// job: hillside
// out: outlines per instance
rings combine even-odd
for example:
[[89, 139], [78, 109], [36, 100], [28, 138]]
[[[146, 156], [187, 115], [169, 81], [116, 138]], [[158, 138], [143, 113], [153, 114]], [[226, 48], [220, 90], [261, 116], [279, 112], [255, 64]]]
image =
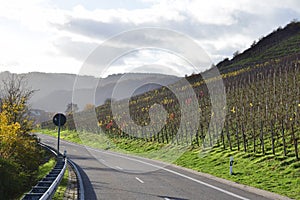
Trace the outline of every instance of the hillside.
[[230, 60], [229, 59], [225, 59], [216, 65], [222, 73], [225, 73], [235, 71], [253, 65], [262, 63], [266, 61], [274, 60], [280, 58], [297, 54], [300, 52], [300, 22], [292, 22], [288, 24], [283, 28], [280, 27], [271, 33], [264, 37], [260, 38], [258, 42], [253, 43], [250, 48], [239, 54]]
[[[195, 92], [198, 101], [193, 102], [187, 91], [187, 85], [182, 80], [171, 85], [183, 95], [183, 102], [187, 107], [198, 104], [198, 119], [196, 115], [191, 115], [182, 123], [182, 105], [170, 89], [166, 87], [156, 89], [140, 95], [132, 97], [129, 102], [130, 120], [126, 115], [126, 110], [128, 106], [125, 101], [113, 102], [121, 112], [116, 115], [112, 113], [111, 104], [107, 103], [96, 108], [97, 118], [97, 124], [93, 123], [96, 119], [91, 119], [89, 113], [84, 112], [76, 113], [76, 121], [78, 130], [87, 130], [91, 132], [103, 133], [105, 140], [101, 146], [108, 148], [114, 145], [128, 152], [140, 153], [148, 157], [176, 163], [202, 171], [208, 171], [218, 176], [224, 177], [260, 188], [286, 195], [293, 198], [300, 199], [299, 192], [299, 184], [296, 180], [299, 176], [300, 162], [299, 158], [300, 118], [300, 67], [299, 39], [300, 35], [300, 24], [295, 22], [270, 34], [262, 39], [255, 45], [226, 63], [222, 62], [217, 65], [221, 72], [226, 92], [226, 106], [219, 107], [224, 99], [219, 93], [215, 93], [218, 101], [214, 102], [218, 109], [212, 109], [211, 94], [202, 79], [200, 74], [187, 77]], [[238, 162], [245, 163], [245, 166], [239, 166], [238, 176], [228, 177], [226, 157], [233, 155], [239, 155]], [[194, 162], [203, 162], [197, 154], [210, 151], [223, 162], [213, 159], [209, 161], [209, 170], [204, 169]], [[166, 118], [157, 112], [151, 115], [164, 124], [161, 129], [159, 123], [151, 123], [149, 111], [153, 104], [161, 104], [167, 113]], [[75, 129], [72, 115], [69, 119], [66, 129]], [[212, 77], [208, 82], [212, 84], [222, 77]], [[254, 172], [252, 161], [261, 165]], [[43, 123], [43, 127], [52, 127], [52, 122]], [[224, 125], [222, 123], [222, 112], [226, 112]], [[195, 120], [199, 121], [199, 126], [195, 127]], [[132, 121], [138, 125], [133, 127]], [[210, 73], [210, 69], [203, 73]], [[183, 156], [193, 154], [187, 158]], [[280, 178], [283, 182], [277, 182]], [[177, 150], [176, 155], [173, 148]], [[196, 132], [191, 131], [196, 128]], [[267, 177], [263, 176], [268, 173]]]
[[[72, 74], [41, 73], [38, 72], [30, 72], [32, 73], [20, 74], [18, 76], [24, 76], [25, 80], [27, 80], [28, 86], [36, 91], [30, 101], [31, 107], [34, 109], [39, 109], [51, 112], [64, 112], [66, 108], [66, 105], [72, 102], [72, 98], [74, 83], [76, 79], [76, 75]], [[106, 99], [111, 97], [115, 85], [124, 74], [118, 74], [116, 75], [111, 75], [105, 78], [100, 79], [90, 76], [81, 76], [81, 85], [77, 87], [78, 92], [82, 98], [77, 102], [73, 102], [79, 105], [77, 106], [82, 110], [87, 103], [94, 103], [94, 97], [90, 95], [95, 93], [96, 97], [95, 104], [100, 105], [104, 103]], [[131, 74], [126, 74], [126, 79], [123, 79], [119, 84], [126, 86], [127, 89], [134, 87], [137, 83], [141, 83], [145, 81], [158, 81], [167, 85], [178, 80], [178, 77], [158, 74], [137, 74], [133, 73]], [[11, 73], [3, 71], [0, 75], [0, 86], [3, 80]], [[124, 93], [116, 94], [116, 99], [128, 98], [128, 94]], [[140, 94], [148, 91], [152, 88], [145, 88], [141, 90], [136, 94]], [[98, 84], [96, 92], [94, 92], [94, 87]]]
[[[246, 152], [252, 144], [253, 151], [261, 151], [264, 153], [266, 149], [263, 142], [264, 138], [262, 134], [266, 133], [268, 139], [272, 138], [272, 144], [268, 143], [275, 155], [274, 137], [276, 136], [278, 145], [282, 148], [282, 140], [285, 136], [280, 136], [280, 132], [284, 131], [293, 132], [290, 139], [290, 144], [296, 144], [298, 138], [295, 134], [299, 134], [298, 130], [299, 126], [298, 122], [300, 105], [299, 99], [300, 93], [300, 74], [299, 70], [300, 58], [300, 53], [295, 51], [300, 47], [300, 23], [292, 22], [282, 29], [278, 29], [262, 39], [256, 44], [231, 60], [227, 66], [223, 61], [216, 66], [222, 71], [222, 78], [225, 86], [227, 103], [225, 107], [220, 108], [226, 110], [226, 116], [224, 130], [221, 130], [222, 134], [226, 132], [228, 141], [223, 134], [224, 149], [226, 144], [233, 148], [233, 140], [238, 149], [243, 145]], [[142, 137], [146, 137], [146, 140], [153, 140], [158, 142], [167, 143], [176, 141], [179, 144], [185, 143], [211, 146], [220, 139], [219, 127], [216, 123], [213, 128], [209, 124], [212, 117], [218, 117], [221, 112], [217, 110], [211, 111], [212, 106], [209, 91], [200, 74], [186, 77], [192, 85], [197, 98], [197, 102], [200, 108], [200, 121], [201, 131], [195, 135], [178, 136], [175, 133], [179, 130], [185, 134], [189, 132], [187, 127], [179, 127], [182, 114], [180, 110], [180, 105], [178, 100], [171, 90], [167, 87], [158, 88], [145, 86], [151, 90], [145, 93], [141, 91], [135, 96], [131, 97], [129, 107], [132, 120], [138, 124], [144, 126], [150, 123], [149, 108], [155, 104], [161, 104], [168, 113], [167, 122], [157, 135], [153, 136], [143, 133]], [[124, 116], [113, 116], [110, 104], [106, 103], [96, 108], [98, 124], [104, 132], [111, 134], [117, 133], [122, 136], [127, 137], [129, 136], [126, 132], [122, 133], [122, 127], [114, 121], [117, 117], [119, 122]], [[186, 90], [186, 83], [179, 81], [170, 86], [187, 95]], [[120, 109], [127, 106], [125, 101], [115, 101]], [[90, 124], [93, 120], [84, 125], [90, 129], [95, 128], [95, 125]], [[213, 138], [204, 137], [212, 131], [216, 134]], [[84, 111], [77, 114], [82, 117], [82, 120], [86, 120]], [[190, 97], [186, 96], [186, 104], [196, 103], [190, 101]], [[75, 129], [70, 121], [68, 128]], [[295, 155], [298, 159], [298, 150], [295, 148]], [[107, 128], [107, 124], [114, 129]], [[229, 140], [231, 134], [233, 139]], [[242, 134], [240, 137], [235, 134]], [[244, 144], [240, 145], [243, 139]], [[209, 73], [209, 70], [203, 73]], [[210, 80], [214, 81], [215, 77]], [[159, 120], [164, 120], [163, 117]]]

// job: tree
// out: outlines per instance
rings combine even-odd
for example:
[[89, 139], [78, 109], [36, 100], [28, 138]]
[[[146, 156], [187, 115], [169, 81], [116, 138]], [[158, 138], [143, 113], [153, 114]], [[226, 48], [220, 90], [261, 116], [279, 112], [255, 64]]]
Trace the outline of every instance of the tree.
[[215, 68], [217, 66], [213, 63], [210, 68], [211, 69]]
[[95, 105], [91, 104], [86, 104], [84, 108], [84, 111], [91, 111], [95, 109]]
[[66, 115], [73, 115], [73, 113], [78, 111], [79, 109], [78, 105], [73, 103], [69, 103], [67, 106], [66, 112], [65, 110]]
[[234, 58], [240, 54], [240, 52], [238, 50], [233, 53], [233, 58]]
[[1, 176], [0, 187], [0, 199], [14, 199], [16, 198], [30, 187], [35, 179], [36, 175], [41, 159], [42, 154], [38, 147], [37, 138], [29, 133], [32, 128], [32, 122], [29, 117], [28, 106], [28, 102], [34, 91], [28, 88], [25, 81], [22, 77], [15, 75], [11, 75], [3, 82], [3, 86], [1, 91], [0, 122], [0, 172]]
[[109, 105], [116, 100], [112, 98], [107, 98], [104, 103], [104, 104], [108, 104]]
[[2, 111], [0, 114], [0, 139], [1, 137], [0, 144], [0, 157], [7, 159], [11, 158], [11, 157], [15, 150], [18, 138], [18, 135], [20, 131], [20, 125], [18, 122], [11, 124], [10, 125], [8, 119], [9, 113], [6, 112], [8, 111]]
[[257, 43], [255, 39], [251, 45], [251, 48], [254, 47]]
[[1, 89], [1, 110], [6, 111], [8, 119], [8, 124], [12, 124], [19, 123], [20, 129], [23, 133], [31, 131], [33, 127], [33, 121], [30, 119], [28, 102], [31, 97], [35, 91], [28, 87], [26, 82], [23, 76], [18, 76], [12, 73], [7, 79], [3, 80], [3, 85]]

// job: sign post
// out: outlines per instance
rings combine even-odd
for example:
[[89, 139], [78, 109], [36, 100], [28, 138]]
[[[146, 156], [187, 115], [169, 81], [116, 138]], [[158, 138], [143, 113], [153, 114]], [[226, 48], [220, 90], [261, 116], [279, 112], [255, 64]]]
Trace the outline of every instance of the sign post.
[[234, 160], [233, 162], [233, 156], [231, 156], [230, 159], [230, 175], [232, 175], [233, 171], [233, 164]]
[[61, 126], [62, 126], [66, 123], [66, 119], [65, 115], [61, 113], [57, 113], [53, 118], [53, 122], [57, 127], [58, 125], [58, 134], [57, 149], [57, 156], [59, 156], [59, 152], [60, 138], [60, 130]]

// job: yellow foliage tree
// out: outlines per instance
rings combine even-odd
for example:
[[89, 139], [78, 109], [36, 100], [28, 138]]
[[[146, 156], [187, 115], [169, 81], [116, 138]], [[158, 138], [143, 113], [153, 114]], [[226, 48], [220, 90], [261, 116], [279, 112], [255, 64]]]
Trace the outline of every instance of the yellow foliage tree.
[[[17, 122], [12, 122], [11, 120], [16, 113], [14, 112], [8, 112], [6, 103], [3, 103], [1, 109], [2, 107], [2, 111], [0, 114], [0, 156], [5, 159], [9, 159], [22, 164], [24, 170], [34, 172], [37, 168], [39, 164], [40, 160], [40, 153], [37, 144], [37, 138], [22, 129], [21, 123]], [[22, 120], [27, 120], [26, 118]], [[15, 108], [18, 109], [20, 108]]]
[[[36, 136], [29, 134], [33, 127], [29, 115], [28, 101], [34, 91], [26, 88], [23, 79], [16, 76], [12, 76], [3, 82], [4, 87], [1, 90], [0, 113], [0, 172], [1, 176], [0, 181], [0, 199], [14, 199], [19, 195], [25, 192], [35, 180], [37, 170], [42, 159], [43, 154], [38, 146], [38, 142]], [[17, 184], [16, 188], [13, 183]]]
[[7, 115], [10, 115], [6, 112], [8, 111], [4, 111], [0, 113], [0, 156], [5, 159], [9, 159], [13, 154], [16, 149], [18, 137], [20, 130], [20, 124], [17, 122], [13, 124], [9, 124], [8, 118]]
[[35, 91], [31, 89], [28, 88], [26, 83], [22, 76], [12, 75], [6, 79], [3, 83], [3, 88], [1, 88], [2, 95], [1, 99], [2, 103], [1, 107], [1, 111], [6, 111], [8, 123], [11, 124], [19, 123], [21, 131], [24, 133], [31, 131], [33, 127], [33, 123], [30, 119], [29, 114], [28, 102], [31, 97]]
[[84, 110], [85, 111], [91, 111], [95, 109], [95, 105], [89, 103], [85, 105]]

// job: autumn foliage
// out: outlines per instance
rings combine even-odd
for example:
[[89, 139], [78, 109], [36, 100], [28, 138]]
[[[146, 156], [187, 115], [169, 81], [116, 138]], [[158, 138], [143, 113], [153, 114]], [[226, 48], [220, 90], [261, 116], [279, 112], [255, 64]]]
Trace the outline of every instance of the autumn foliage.
[[28, 190], [36, 178], [36, 173], [39, 166], [42, 154], [38, 146], [36, 137], [30, 134], [30, 130], [32, 129], [32, 122], [28, 116], [28, 107], [27, 103], [33, 91], [25, 89], [23, 79], [11, 76], [3, 83], [5, 85], [1, 91], [0, 134], [0, 172], [1, 176], [0, 183], [0, 199], [13, 199], [18, 197], [27, 190]]

